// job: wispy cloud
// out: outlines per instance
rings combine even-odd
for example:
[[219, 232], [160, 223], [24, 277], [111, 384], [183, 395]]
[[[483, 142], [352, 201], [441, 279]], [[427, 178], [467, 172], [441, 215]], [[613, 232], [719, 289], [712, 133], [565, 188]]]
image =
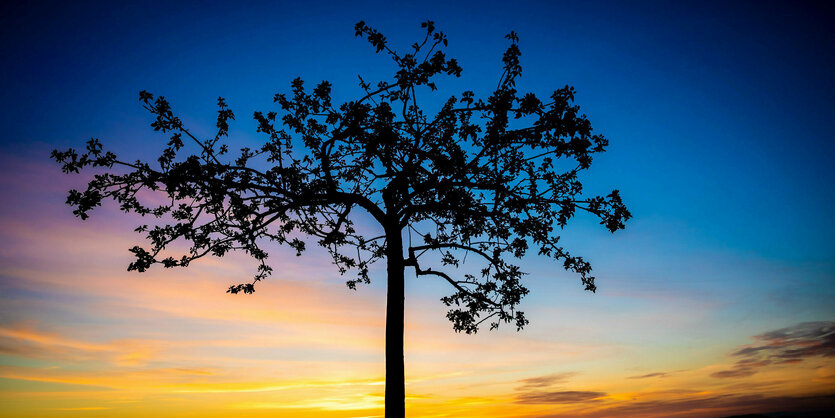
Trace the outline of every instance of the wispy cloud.
[[566, 382], [577, 374], [576, 372], [564, 372], [523, 379], [518, 381], [522, 385], [516, 388], [517, 393], [514, 402], [522, 404], [556, 404], [575, 403], [593, 401], [606, 396], [604, 392], [577, 390], [545, 390], [547, 389], [556, 388]]
[[632, 376], [628, 377], [628, 379], [641, 379], [657, 377], [664, 377], [668, 376], [668, 372], [652, 372], [654, 373], [650, 373], [642, 375]]
[[757, 371], [751, 368], [742, 367], [733, 369], [720, 371], [712, 373], [711, 376], [717, 378], [732, 378], [747, 377], [752, 375], [756, 373]]
[[[835, 407], [835, 394], [796, 397], [788, 396], [769, 396], [757, 394], [719, 394], [711, 395], [699, 394], [695, 396], [689, 396], [676, 399], [662, 399], [633, 402], [626, 402], [590, 413], [580, 415], [592, 417], [629, 416], [656, 417], [689, 417], [722, 416], [737, 414], [769, 411], [773, 412], [825, 409]], [[554, 417], [571, 415], [548, 415]]]
[[60, 411], [83, 411], [102, 410], [106, 410], [111, 409], [113, 408], [105, 407], [74, 407], [70, 408], [53, 408], [53, 410]]
[[835, 357], [835, 322], [826, 321], [806, 322], [757, 335], [753, 337], [757, 343], [741, 347], [730, 354], [734, 357], [741, 357], [732, 369], [713, 372], [711, 376], [717, 378], [736, 378], [747, 377], [757, 373], [759, 368], [775, 364], [786, 364], [799, 363], [810, 357]]
[[788, 327], [768, 332], [755, 336], [761, 343], [742, 348], [732, 354], [735, 356], [741, 356], [751, 358], [766, 358], [772, 361], [794, 361], [816, 356], [835, 357], [835, 322], [825, 321], [805, 322]]
[[19, 325], [8, 327], [0, 327], [0, 353], [20, 357], [74, 362], [92, 360], [103, 360], [116, 365], [127, 366], [140, 366], [145, 364], [154, 357], [163, 343], [159, 341], [147, 340], [115, 340], [104, 343], [84, 341], [55, 333], [46, 332]]
[[590, 401], [594, 401], [606, 396], [605, 392], [585, 391], [545, 391], [541, 392], [531, 392], [518, 394], [516, 402], [531, 404], [549, 404], [553, 403], [557, 404], [585, 402]]
[[518, 388], [522, 390], [534, 388], [550, 387], [558, 383], [561, 383], [569, 379], [577, 374], [576, 372], [567, 372], [563, 373], [559, 373], [518, 380], [523, 385]]

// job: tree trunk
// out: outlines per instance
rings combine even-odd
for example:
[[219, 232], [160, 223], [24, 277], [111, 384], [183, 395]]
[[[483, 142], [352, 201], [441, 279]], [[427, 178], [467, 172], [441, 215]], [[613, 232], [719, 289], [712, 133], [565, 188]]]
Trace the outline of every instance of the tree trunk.
[[385, 355], [386, 359], [385, 404], [385, 416], [391, 418], [405, 416], [405, 387], [404, 364], [404, 273], [403, 244], [400, 228], [386, 228], [387, 277], [386, 338]]

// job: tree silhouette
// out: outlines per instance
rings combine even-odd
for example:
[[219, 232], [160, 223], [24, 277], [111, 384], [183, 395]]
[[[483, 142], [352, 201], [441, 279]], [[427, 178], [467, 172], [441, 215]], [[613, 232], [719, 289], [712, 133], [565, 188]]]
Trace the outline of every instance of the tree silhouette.
[[[165, 98], [142, 91], [139, 98], [144, 108], [156, 117], [150, 127], [171, 136], [156, 162], [128, 161], [104, 150], [97, 138], [87, 142], [85, 151], [53, 151], [52, 156], [67, 174], [88, 167], [100, 167], [84, 191], [70, 190], [67, 202], [82, 220], [105, 199], [115, 200], [122, 210], [153, 218], [152, 225], [141, 225], [135, 230], [146, 235], [151, 248], [132, 247], [135, 259], [127, 269], [143, 272], [156, 263], [168, 267], [184, 267], [205, 255], [222, 256], [233, 250], [243, 250], [259, 263], [253, 280], [229, 287], [228, 293], [250, 293], [271, 271], [264, 243], [286, 244], [300, 254], [310, 236], [331, 255], [341, 274], [353, 272], [346, 284], [351, 288], [370, 281], [369, 265], [383, 258], [387, 268], [385, 411], [392, 416], [404, 415], [404, 274], [410, 267], [416, 276], [434, 276], [451, 285], [452, 293], [442, 299], [455, 330], [473, 334], [487, 320], [491, 330], [506, 322], [521, 330], [529, 321], [516, 307], [528, 290], [521, 281], [524, 274], [514, 262], [532, 248], [578, 274], [586, 290], [596, 291], [589, 263], [561, 248], [558, 233], [579, 209], [595, 215], [613, 233], [631, 216], [616, 190], [605, 196], [583, 198], [579, 173], [589, 167], [594, 153], [603, 152], [609, 141], [593, 132], [589, 121], [574, 104], [574, 89], [567, 86], [557, 90], [545, 102], [533, 94], [517, 92], [515, 83], [522, 73], [517, 35], [511, 31], [497, 87], [489, 97], [479, 100], [471, 90], [449, 98], [437, 113], [427, 114], [418, 103], [418, 91], [436, 91], [435, 78], [440, 75], [460, 76], [462, 70], [457, 61], [445, 55], [448, 38], [429, 21], [422, 24], [426, 35], [405, 54], [390, 48], [384, 36], [361, 21], [355, 25], [356, 35], [367, 39], [378, 53], [387, 53], [397, 67], [393, 78], [373, 85], [360, 78], [363, 96], [337, 106], [331, 101], [331, 84], [324, 80], [309, 92], [300, 77], [292, 81], [290, 93], [274, 96], [281, 112], [253, 113], [266, 141], [257, 149], [242, 148], [232, 156], [225, 139], [233, 113], [222, 98], [218, 98], [217, 134], [204, 140], [189, 132]], [[381, 227], [378, 234], [357, 230], [354, 223], [358, 211], [367, 213]], [[460, 274], [455, 271], [467, 256], [482, 260], [477, 274]], [[169, 256], [165, 248], [176, 241], [188, 241], [190, 249], [182, 256]], [[164, 204], [149, 203], [148, 192], [165, 196]]]

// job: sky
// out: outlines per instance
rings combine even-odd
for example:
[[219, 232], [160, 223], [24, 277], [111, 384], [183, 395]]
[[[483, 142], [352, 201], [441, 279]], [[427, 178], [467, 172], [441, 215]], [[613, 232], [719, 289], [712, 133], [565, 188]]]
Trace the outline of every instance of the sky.
[[[186, 269], [127, 272], [131, 247], [143, 239], [132, 231], [138, 221], [106, 205], [81, 222], [64, 203], [68, 189], [84, 187], [84, 176], [63, 175], [47, 155], [54, 148], [81, 147], [90, 136], [130, 158], [155, 158], [167, 140], [147, 126], [153, 121], [137, 100], [140, 89], [167, 97], [193, 133], [212, 135], [216, 98], [223, 95], [238, 117], [230, 130], [231, 140], [246, 146], [260, 143], [251, 112], [276, 110], [271, 99], [299, 75], [310, 83], [331, 80], [336, 101], [347, 101], [359, 94], [357, 75], [373, 81], [389, 78], [394, 68], [353, 32], [354, 23], [362, 19], [403, 49], [422, 36], [420, 21], [431, 20], [450, 37], [448, 51], [464, 68], [461, 78], [439, 82], [441, 92], [490, 92], [499, 78], [506, 32], [519, 33], [523, 71], [518, 87], [544, 96], [568, 83], [577, 89], [576, 102], [612, 144], [583, 177], [585, 191], [604, 194], [617, 187], [633, 215], [625, 230], [610, 235], [592, 219], [580, 217], [564, 229], [561, 243], [593, 264], [599, 291], [584, 293], [578, 277], [537, 256], [523, 259], [529, 294], [520, 305], [532, 322], [520, 333], [509, 327], [467, 335], [454, 333], [439, 298], [450, 292], [444, 283], [407, 275], [405, 339], [407, 414], [422, 417], [693, 417], [835, 409], [835, 222], [835, 141], [835, 35], [832, 10], [823, 2], [408, 2], [128, 2], [32, 2], [4, 4], [0, 13], [0, 304], [0, 414], [11, 417], [94, 416], [257, 416], [378, 417], [383, 415], [385, 279], [378, 273], [372, 284], [351, 292], [323, 251], [314, 248], [297, 258], [292, 250], [272, 252], [276, 272], [252, 295], [228, 295], [224, 289], [251, 276], [254, 265], [243, 254], [203, 260]], [[447, 97], [427, 96], [430, 108]]]

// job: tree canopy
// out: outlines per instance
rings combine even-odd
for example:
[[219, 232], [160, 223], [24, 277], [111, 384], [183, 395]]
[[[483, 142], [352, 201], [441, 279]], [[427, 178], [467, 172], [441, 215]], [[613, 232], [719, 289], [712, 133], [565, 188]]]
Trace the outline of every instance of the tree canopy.
[[[374, 83], [359, 79], [364, 93], [354, 100], [335, 105], [331, 100], [332, 85], [325, 80], [309, 89], [300, 77], [292, 81], [290, 91], [273, 97], [278, 109], [252, 114], [265, 141], [260, 147], [233, 149], [227, 130], [235, 116], [222, 97], [217, 99], [216, 135], [203, 139], [192, 133], [175, 113], [168, 99], [143, 91], [138, 95], [143, 107], [155, 117], [150, 127], [169, 136], [157, 161], [130, 161], [105, 150], [98, 139], [89, 140], [84, 150], [53, 151], [52, 156], [68, 174], [89, 167], [100, 167], [84, 191], [70, 190], [67, 202], [82, 220], [104, 200], [115, 200], [121, 209], [154, 219], [135, 228], [147, 238], [148, 244], [129, 249], [136, 257], [127, 269], [143, 272], [156, 263], [168, 268], [185, 266], [207, 255], [222, 256], [236, 249], [248, 253], [259, 265], [252, 280], [228, 287], [230, 293], [251, 293], [273, 270], [264, 247], [267, 242], [283, 244], [302, 254], [311, 237], [328, 252], [351, 288], [370, 281], [369, 266], [382, 258], [402, 269], [411, 267], [417, 276], [435, 276], [451, 285], [452, 293], [442, 299], [455, 330], [473, 333], [487, 320], [491, 329], [510, 322], [519, 330], [529, 322], [517, 306], [527, 292], [518, 260], [531, 250], [560, 262], [565, 269], [577, 273], [586, 290], [596, 290], [589, 262], [560, 246], [560, 231], [578, 211], [591, 213], [611, 232], [622, 229], [630, 214], [616, 189], [602, 196], [584, 196], [579, 174], [591, 166], [594, 155], [605, 151], [609, 140], [593, 131], [591, 123], [574, 102], [576, 90], [566, 85], [544, 98], [515, 88], [521, 74], [519, 38], [511, 31], [495, 90], [482, 99], [469, 90], [448, 98], [437, 113], [421, 108], [420, 95], [437, 93], [436, 78], [443, 75], [460, 77], [462, 66], [444, 52], [449, 40], [430, 20], [421, 25], [426, 34], [403, 53], [391, 48], [384, 35], [359, 21], [354, 32], [394, 62], [393, 77]], [[374, 235], [355, 228], [356, 211], [365, 211], [381, 226]], [[483, 268], [476, 274], [457, 274], [457, 268], [467, 256], [481, 259]], [[167, 250], [178, 240], [190, 244], [186, 254], [170, 255]], [[403, 233], [417, 240], [403, 244]]]

